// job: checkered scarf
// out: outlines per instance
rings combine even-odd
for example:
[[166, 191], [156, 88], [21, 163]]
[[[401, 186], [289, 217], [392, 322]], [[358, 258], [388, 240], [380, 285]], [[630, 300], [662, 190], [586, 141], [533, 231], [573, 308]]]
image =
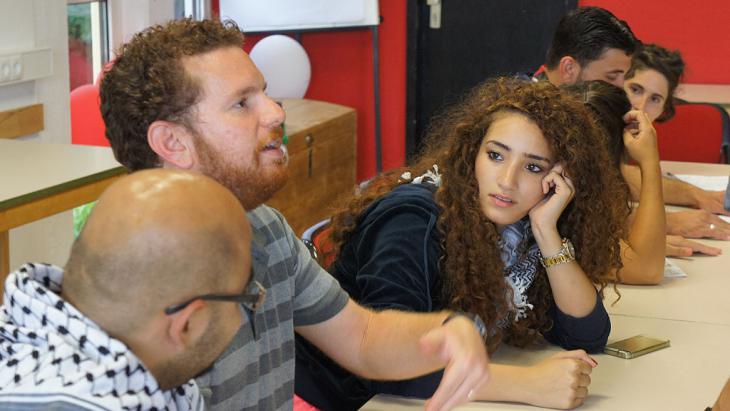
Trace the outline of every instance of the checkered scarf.
[[37, 406], [45, 407], [59, 402], [87, 409], [136, 410], [203, 410], [203, 403], [198, 390], [193, 380], [172, 390], [162, 391], [153, 376], [123, 342], [113, 338], [74, 307], [60, 298], [63, 271], [59, 267], [43, 264], [27, 264], [9, 275], [5, 283], [4, 304], [0, 312], [0, 408], [22, 407], [28, 409]]

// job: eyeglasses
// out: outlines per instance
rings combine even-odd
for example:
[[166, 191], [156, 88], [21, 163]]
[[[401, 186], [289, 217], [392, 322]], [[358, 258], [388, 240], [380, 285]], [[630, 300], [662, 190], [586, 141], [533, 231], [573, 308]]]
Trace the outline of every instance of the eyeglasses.
[[170, 315], [180, 311], [196, 300], [220, 301], [235, 302], [241, 303], [243, 307], [252, 312], [254, 312], [264, 304], [266, 293], [266, 289], [257, 281], [252, 281], [252, 285], [256, 288], [256, 292], [251, 294], [222, 295], [218, 294], [207, 294], [194, 297], [182, 303], [173, 305], [164, 309], [165, 314]]

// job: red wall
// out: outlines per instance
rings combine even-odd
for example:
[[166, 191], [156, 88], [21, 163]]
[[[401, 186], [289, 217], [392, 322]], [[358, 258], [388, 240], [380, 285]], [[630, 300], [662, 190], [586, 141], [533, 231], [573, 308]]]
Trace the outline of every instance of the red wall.
[[580, 0], [580, 6], [598, 6], [608, 9], [618, 17], [627, 21], [634, 32], [643, 42], [654, 43], [673, 49], [680, 49], [687, 64], [684, 82], [691, 83], [726, 84], [730, 83], [730, 37], [727, 33], [730, 21], [730, 2], [726, 0], [702, 0], [689, 2], [685, 0], [641, 0], [637, 1], [615, 0]]
[[[730, 84], [730, 37], [724, 31], [730, 21], [730, 2], [726, 0], [700, 0], [689, 4], [684, 0], [644, 0], [631, 2], [624, 0], [580, 0], [579, 4], [604, 7], [628, 22], [636, 34], [645, 42], [655, 42], [667, 47], [680, 49], [687, 63], [687, 69], [684, 81], [690, 83], [715, 83]], [[334, 102], [355, 108], [358, 113], [358, 179], [365, 179], [375, 174], [374, 139], [374, 123], [371, 33], [367, 29], [303, 34], [302, 43], [309, 54], [312, 65], [312, 80], [306, 97]], [[380, 13], [384, 20], [380, 28], [381, 120], [384, 169], [400, 166], [404, 162], [405, 146], [404, 139], [405, 125], [406, 0], [380, 0]], [[260, 37], [250, 36], [245, 47], [249, 50]], [[215, 10], [218, 2], [213, 0]]]
[[[370, 29], [352, 29], [354, 30], [305, 33], [301, 36], [302, 44], [309, 56], [312, 66], [312, 76], [306, 98], [328, 101], [357, 109], [358, 125], [358, 158], [357, 171], [358, 181], [374, 176], [376, 170], [374, 134], [374, 106], [372, 36]], [[406, 86], [405, 82], [406, 46], [406, 0], [380, 1], [380, 13], [383, 22], [379, 27], [379, 38], [382, 163], [384, 170], [401, 166], [405, 157], [405, 112]], [[262, 36], [252, 35], [247, 37], [245, 48], [248, 52]]]

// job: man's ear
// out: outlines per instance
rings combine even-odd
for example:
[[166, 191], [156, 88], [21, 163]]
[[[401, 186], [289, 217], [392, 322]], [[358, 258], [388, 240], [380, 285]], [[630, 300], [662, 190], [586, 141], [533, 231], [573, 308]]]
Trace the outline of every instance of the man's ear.
[[574, 84], [578, 81], [580, 77], [581, 67], [577, 60], [570, 56], [565, 56], [560, 59], [558, 68], [561, 84]]
[[193, 139], [192, 134], [186, 128], [181, 125], [167, 121], [161, 120], [156, 120], [149, 126], [147, 135], [148, 143], [151, 148], [160, 158], [163, 164], [168, 162], [178, 168], [185, 169], [191, 169], [195, 165]]
[[193, 346], [204, 334], [208, 326], [208, 322], [212, 320], [209, 310], [202, 309], [206, 306], [204, 300], [195, 300], [183, 309], [173, 314], [169, 315], [169, 320], [167, 330], [167, 337], [171, 344], [177, 352], [182, 352]]

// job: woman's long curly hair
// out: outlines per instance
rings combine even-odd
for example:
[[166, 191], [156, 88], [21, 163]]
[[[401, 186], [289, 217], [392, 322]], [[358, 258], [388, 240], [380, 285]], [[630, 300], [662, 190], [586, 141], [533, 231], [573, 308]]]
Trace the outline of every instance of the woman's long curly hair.
[[541, 333], [551, 329], [552, 323], [547, 312], [553, 300], [545, 269], [539, 266], [534, 282], [528, 291], [528, 299], [535, 307], [528, 311], [528, 316], [501, 329], [497, 323], [505, 318], [512, 318], [511, 289], [505, 281], [499, 246], [500, 235], [494, 223], [487, 219], [480, 206], [474, 165], [483, 139], [497, 114], [507, 112], [519, 113], [534, 121], [542, 131], [552, 151], [555, 161], [563, 163], [575, 186], [575, 196], [559, 218], [558, 232], [573, 242], [579, 263], [588, 276], [602, 290], [611, 280], [610, 272], [621, 267], [619, 239], [623, 237], [628, 213], [628, 192], [624, 189], [619, 172], [613, 165], [599, 128], [581, 101], [548, 83], [535, 83], [505, 78], [488, 81], [474, 89], [464, 100], [437, 117], [429, 131], [426, 147], [419, 159], [413, 165], [384, 174], [374, 180], [361, 192], [349, 199], [332, 220], [332, 240], [338, 253], [356, 230], [363, 210], [404, 181], [400, 177], [403, 172], [410, 171], [414, 177], [422, 174], [437, 164], [442, 175], [442, 182], [435, 194], [435, 201], [441, 210], [438, 223], [443, 255], [439, 262], [443, 284], [443, 299], [447, 308], [479, 314], [493, 333], [487, 340], [491, 351], [502, 341], [519, 346], [525, 346], [536, 341]]

